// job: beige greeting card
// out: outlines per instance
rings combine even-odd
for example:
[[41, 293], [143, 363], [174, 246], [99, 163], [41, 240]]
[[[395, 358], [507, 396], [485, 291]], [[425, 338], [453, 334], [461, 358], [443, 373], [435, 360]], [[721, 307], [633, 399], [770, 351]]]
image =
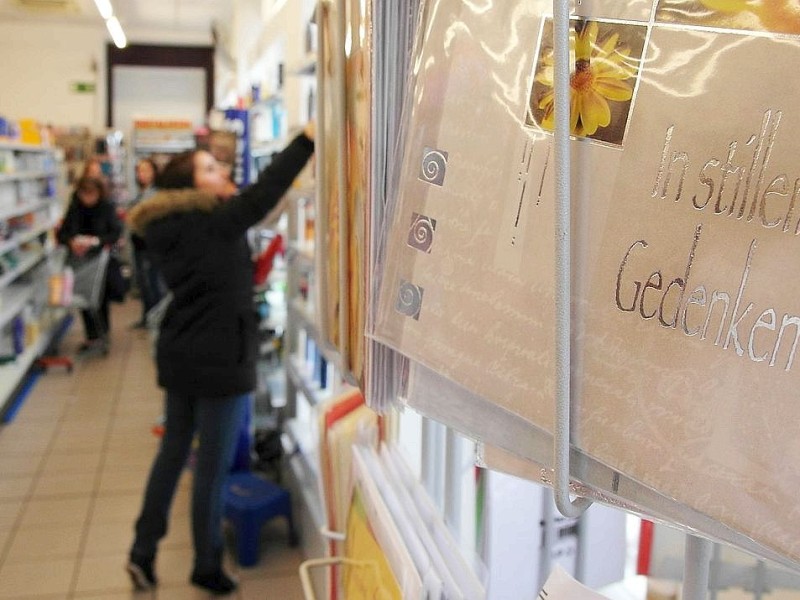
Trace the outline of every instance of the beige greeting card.
[[346, 251], [342, 234], [343, 226], [341, 208], [345, 193], [345, 146], [344, 97], [344, 7], [335, 2], [324, 2], [319, 4], [318, 17], [320, 31], [319, 72], [318, 78], [320, 103], [318, 119], [320, 127], [317, 143], [317, 151], [319, 155], [317, 206], [316, 270], [319, 289], [316, 298], [318, 320], [322, 334], [327, 342], [337, 349], [342, 348], [341, 324], [342, 314], [346, 309], [346, 298], [343, 294], [342, 253]]
[[[425, 39], [418, 60], [402, 175], [388, 241], [376, 328], [377, 339], [509, 411], [548, 429], [552, 427], [554, 319], [553, 290], [554, 271], [552, 107], [553, 103], [552, 20], [545, 15], [549, 2], [501, 3], [484, 12], [452, 0], [429, 2], [424, 23]], [[589, 83], [580, 90], [581, 107], [573, 121], [575, 163], [583, 166], [573, 172], [574, 194], [583, 202], [574, 213], [573, 226], [584, 242], [575, 248], [575, 297], [584, 295], [617, 169], [632, 108], [646, 32], [643, 23], [575, 20], [573, 24], [573, 60]]]
[[647, 66], [641, 81], [592, 281], [584, 345], [586, 361], [576, 429], [578, 444], [595, 458], [797, 560], [800, 554], [796, 491], [800, 485], [800, 444], [791, 424], [800, 418], [795, 392], [800, 371], [795, 362], [800, 325], [800, 274], [797, 264], [800, 170], [796, 161], [800, 148], [796, 132], [800, 119], [793, 108], [796, 91], [771, 64], [796, 64], [800, 57], [799, 40], [656, 26], [650, 39]]
[[345, 366], [359, 382], [363, 382], [365, 363], [365, 326], [367, 295], [367, 207], [370, 188], [371, 158], [371, 138], [370, 109], [371, 103], [372, 3], [361, 0], [344, 0], [346, 20], [346, 38], [349, 42], [349, 51], [346, 57], [345, 129], [346, 133], [346, 216], [348, 233], [344, 247], [347, 254], [347, 281], [348, 339]]

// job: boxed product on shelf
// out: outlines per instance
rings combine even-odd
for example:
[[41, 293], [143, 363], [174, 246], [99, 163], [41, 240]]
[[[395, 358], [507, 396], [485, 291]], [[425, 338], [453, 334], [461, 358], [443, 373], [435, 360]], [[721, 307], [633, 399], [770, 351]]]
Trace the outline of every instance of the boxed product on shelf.
[[17, 182], [18, 190], [18, 198], [23, 201], [31, 201], [31, 202], [49, 197], [51, 194], [51, 189], [47, 179], [29, 179], [27, 180], [22, 180]]
[[21, 152], [16, 155], [14, 163], [17, 172], [36, 173], [40, 173], [51, 172], [54, 167], [52, 156], [48, 153], [38, 152]]
[[43, 140], [40, 125], [35, 120], [28, 118], [19, 120], [20, 138], [20, 142], [25, 144], [38, 145], [42, 144]]
[[13, 150], [7, 149], [0, 149], [0, 173], [13, 173], [16, 171], [17, 165], [15, 154]]

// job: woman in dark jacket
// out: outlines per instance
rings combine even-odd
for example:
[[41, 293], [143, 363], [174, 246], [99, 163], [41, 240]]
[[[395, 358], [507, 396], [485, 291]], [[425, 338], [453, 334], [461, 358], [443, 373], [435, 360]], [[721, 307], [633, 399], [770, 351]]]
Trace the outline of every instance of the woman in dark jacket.
[[157, 346], [158, 383], [166, 390], [165, 433], [150, 475], [127, 568], [137, 589], [153, 588], [157, 582], [153, 567], [157, 544], [167, 531], [168, 513], [178, 479], [187, 458], [195, 432], [199, 434], [192, 503], [192, 519], [195, 559], [191, 582], [220, 595], [233, 591], [237, 586], [222, 569], [222, 510], [224, 481], [232, 463], [236, 438], [250, 394], [256, 385], [257, 319], [252, 299], [253, 267], [245, 235], [248, 228], [262, 220], [276, 205], [313, 153], [313, 128], [311, 124], [278, 155], [253, 184], [229, 200], [228, 184], [218, 163], [207, 151], [193, 151], [173, 158], [156, 181], [160, 191], [131, 210], [128, 221], [134, 232], [142, 235], [173, 298], [162, 321]]
[[[102, 247], [115, 244], [120, 238], [123, 228], [114, 205], [106, 196], [106, 186], [102, 180], [89, 176], [83, 176], [77, 183], [68, 208], [57, 234], [58, 242], [68, 247], [72, 256], [80, 258], [100, 252]], [[81, 351], [86, 351], [96, 346], [110, 329], [109, 310], [109, 289], [106, 285], [100, 307], [97, 315], [85, 310], [81, 311], [87, 339], [81, 347]]]
[[[150, 257], [143, 238], [131, 232], [131, 240], [135, 269], [136, 283], [138, 287], [142, 304], [142, 317], [133, 327], [143, 329], [146, 325], [146, 316], [161, 300], [164, 294], [163, 285]], [[137, 195], [133, 202], [133, 206], [149, 198], [156, 192], [155, 181], [158, 170], [154, 161], [149, 158], [142, 158], [137, 162], [135, 170], [135, 178], [138, 190]]]

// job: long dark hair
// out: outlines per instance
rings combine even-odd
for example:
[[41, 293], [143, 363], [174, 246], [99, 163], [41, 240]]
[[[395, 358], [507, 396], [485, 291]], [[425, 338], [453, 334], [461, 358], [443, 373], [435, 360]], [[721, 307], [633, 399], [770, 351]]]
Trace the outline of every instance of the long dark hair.
[[156, 187], [163, 189], [173, 189], [194, 188], [194, 158], [197, 151], [193, 150], [181, 153], [171, 158], [162, 171], [157, 175], [155, 183]]
[[77, 200], [78, 192], [83, 189], [95, 189], [99, 195], [99, 202], [108, 201], [108, 190], [106, 184], [103, 180], [94, 177], [83, 175], [76, 183], [74, 189], [73, 197]]
[[[138, 165], [144, 163], [149, 164], [152, 170], [154, 177], [154, 179], [151, 185], [155, 185], [155, 181], [159, 174], [159, 170], [158, 166], [154, 160], [150, 157], [144, 157], [137, 160], [136, 166], [138, 169]], [[140, 185], [138, 178], [136, 181], [137, 185]]]

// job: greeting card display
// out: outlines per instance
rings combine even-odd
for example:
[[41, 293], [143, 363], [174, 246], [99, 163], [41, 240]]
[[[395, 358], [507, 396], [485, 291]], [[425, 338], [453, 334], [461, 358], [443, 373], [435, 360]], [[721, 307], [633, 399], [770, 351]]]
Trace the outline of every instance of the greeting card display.
[[[793, 493], [800, 483], [800, 446], [789, 426], [800, 418], [792, 394], [797, 382], [795, 355], [800, 333], [800, 269], [793, 258], [800, 228], [797, 117], [791, 109], [794, 94], [782, 71], [765, 65], [794, 65], [800, 58], [797, 11], [792, 4], [662, 0], [647, 10], [638, 2], [625, 9], [601, 2], [571, 21], [570, 79], [573, 217], [573, 417], [576, 449], [595, 462], [711, 522], [743, 535], [769, 554], [800, 562], [800, 534]], [[426, 5], [417, 48], [402, 167], [393, 214], [389, 223], [375, 337], [423, 366], [455, 382], [499, 410], [546, 432], [552, 431], [554, 393], [553, 80], [552, 22], [547, 2], [511, 2], [479, 7], [453, 0], [433, 0]], [[495, 444], [503, 433], [484, 419], [469, 434]]]
[[[630, 125], [593, 274], [586, 328], [584, 385], [576, 426], [578, 443], [592, 455], [684, 504], [694, 507], [795, 560], [800, 559], [800, 526], [792, 514], [798, 509], [795, 491], [800, 483], [800, 445], [788, 425], [800, 417], [794, 393], [800, 369], [794, 362], [800, 331], [800, 269], [794, 259], [800, 228], [796, 203], [800, 195], [799, 140], [794, 137], [800, 118], [791, 108], [795, 94], [767, 64], [795, 64], [800, 58], [800, 39], [654, 26], [650, 40], [646, 71], [640, 82], [635, 115]], [[676, 56], [692, 57], [679, 65]]]
[[345, 86], [346, 162], [346, 221], [348, 233], [344, 247], [347, 258], [346, 286], [348, 334], [345, 359], [346, 366], [359, 382], [363, 382], [365, 363], [365, 328], [367, 293], [367, 259], [368, 217], [367, 210], [372, 160], [370, 111], [371, 105], [372, 3], [359, 0], [343, 0], [345, 7], [346, 39], [350, 40], [349, 52], [346, 56]]
[[319, 96], [321, 100], [318, 117], [320, 133], [316, 151], [318, 155], [317, 177], [318, 185], [316, 214], [318, 223], [315, 256], [318, 287], [316, 313], [321, 332], [326, 342], [335, 348], [342, 347], [342, 319], [347, 310], [342, 292], [342, 252], [345, 254], [341, 205], [344, 194], [345, 137], [344, 108], [344, 8], [334, 1], [319, 4], [318, 17], [320, 33], [319, 70]]

